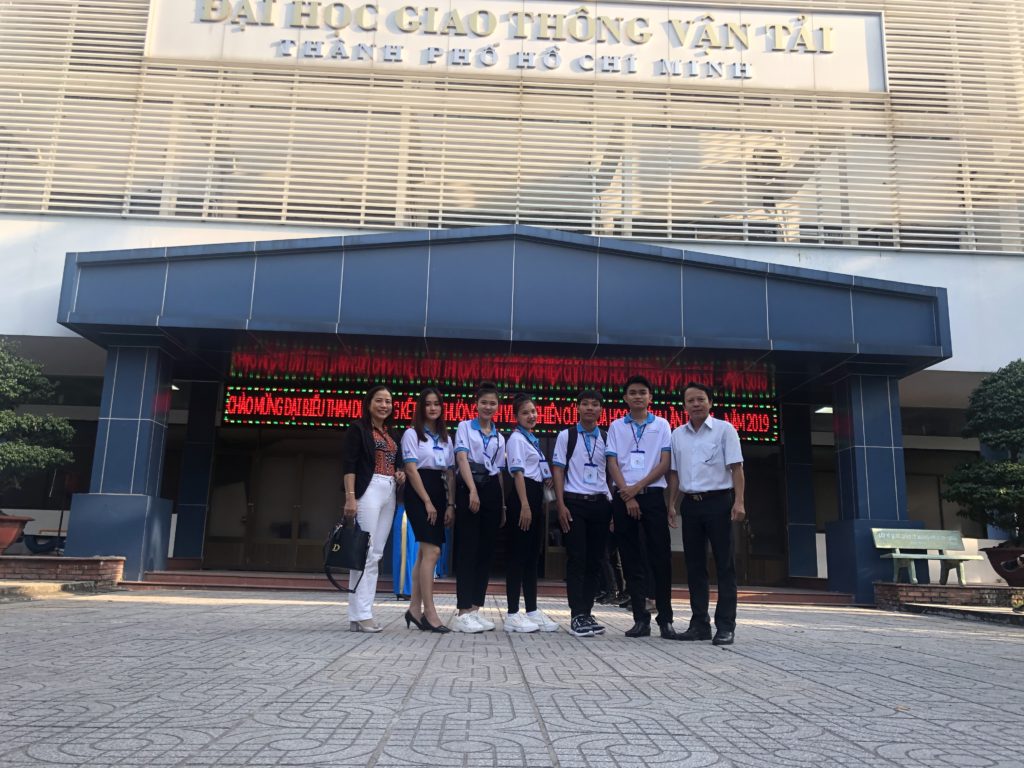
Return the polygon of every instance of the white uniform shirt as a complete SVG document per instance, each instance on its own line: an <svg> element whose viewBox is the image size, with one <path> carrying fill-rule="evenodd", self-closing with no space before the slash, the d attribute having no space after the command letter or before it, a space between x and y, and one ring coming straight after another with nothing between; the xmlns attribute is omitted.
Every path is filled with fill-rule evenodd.
<svg viewBox="0 0 1024 768"><path fill-rule="evenodd" d="M627 485L633 485L648 475L661 460L662 453L670 451L671 431L668 421L649 412L645 423L637 424L629 414L612 422L608 431L608 444L606 452L607 457L616 457L620 470ZM648 487L667 487L667 482L663 475Z"/></svg>
<svg viewBox="0 0 1024 768"><path fill-rule="evenodd" d="M535 481L541 482L551 476L550 469L547 461L540 449L538 439L518 428L510 436L506 444L507 465L510 473L523 472L525 477Z"/></svg>
<svg viewBox="0 0 1024 768"><path fill-rule="evenodd" d="M433 470L444 471L454 466L454 447L452 439L443 440L441 436L435 435L425 428L424 433L425 437L422 441L418 439L415 429L409 427L403 435L401 442L403 463L415 463L418 470Z"/></svg>
<svg viewBox="0 0 1024 768"><path fill-rule="evenodd" d="M696 432L689 422L675 429L671 436L671 469L677 473L681 490L685 493L694 493L733 488L733 480L729 465L743 463L740 441L734 427L727 421L708 417Z"/></svg>
<svg viewBox="0 0 1024 768"><path fill-rule="evenodd" d="M564 430L558 434L553 451L552 463L566 470L564 492L586 495L600 493L611 497L606 478L606 446L600 430L596 426L593 433L585 433L581 423L572 428L577 431L577 442L572 456L567 457L569 430Z"/></svg>
<svg viewBox="0 0 1024 768"><path fill-rule="evenodd" d="M505 440L492 421L490 435L485 436L482 432L477 418L460 422L456 431L455 446L455 453L464 452L468 454L469 461L483 464L492 476L498 475L505 462Z"/></svg>

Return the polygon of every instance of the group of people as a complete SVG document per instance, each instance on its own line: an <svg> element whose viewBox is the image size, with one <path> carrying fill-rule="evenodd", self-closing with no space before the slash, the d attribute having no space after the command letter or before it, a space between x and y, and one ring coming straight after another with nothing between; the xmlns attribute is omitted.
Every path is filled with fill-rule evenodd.
<svg viewBox="0 0 1024 768"><path fill-rule="evenodd" d="M648 597L655 601L660 638L685 641L712 640L717 646L734 643L737 593L732 522L745 519L743 462L738 435L732 425L711 415L712 391L700 383L688 383L682 393L689 421L672 431L667 421L649 411L654 392L648 379L634 375L624 385L623 398L630 412L600 429L604 398L594 389L577 395L578 424L558 433L549 462L535 433L538 412L530 395L516 394L512 402L517 425L506 440L493 421L501 401L495 384L483 383L476 390L476 417L459 423L453 434L445 421L443 395L432 386L420 393L412 423L398 441L393 435L392 393L382 384L368 390L361 417L346 433L343 446L345 513L371 535L365 570L350 573L350 584L357 584L347 607L352 632L379 632L382 628L372 615L379 563L390 532L399 491L420 548L413 570L410 606L404 616L407 627L434 632L482 633L496 628L483 613L491 563L500 527L507 528L505 631L528 633L560 629L537 605L537 565L545 527L544 502L555 503L567 553L566 585L572 635L585 638L606 632L592 612L609 530L615 530L634 622L625 635L633 639L652 635ZM454 525L454 553L458 612L449 628L439 617L433 599L433 575L447 526ZM688 629L677 632L673 625L670 530L681 522L691 609ZM709 544L716 564L718 595L712 634L706 552ZM502 469L507 469L513 486L506 495Z"/></svg>

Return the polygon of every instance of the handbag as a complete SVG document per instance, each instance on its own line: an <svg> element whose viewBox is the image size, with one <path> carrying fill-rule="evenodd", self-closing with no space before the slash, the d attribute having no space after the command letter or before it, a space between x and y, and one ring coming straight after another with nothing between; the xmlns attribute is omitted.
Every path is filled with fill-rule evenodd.
<svg viewBox="0 0 1024 768"><path fill-rule="evenodd" d="M469 461L469 467L473 480L476 485L482 485L490 481L492 477L486 466L482 463L473 461Z"/></svg>
<svg viewBox="0 0 1024 768"><path fill-rule="evenodd" d="M351 593L355 592L366 566L370 542L370 534L360 528L357 521L353 518L350 525L344 521L335 527L324 544L324 572L331 584L341 592ZM335 578L332 569L345 570L357 570L361 572L354 586L350 588L342 587Z"/></svg>

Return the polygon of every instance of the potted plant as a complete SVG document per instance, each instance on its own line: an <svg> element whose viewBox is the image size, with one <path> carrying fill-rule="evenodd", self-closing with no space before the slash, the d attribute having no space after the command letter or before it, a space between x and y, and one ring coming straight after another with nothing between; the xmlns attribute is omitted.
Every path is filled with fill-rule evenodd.
<svg viewBox="0 0 1024 768"><path fill-rule="evenodd" d="M59 417L19 412L19 405L47 403L53 398L54 387L43 375L39 364L19 356L11 342L0 339L0 496L10 490L20 487L21 482L30 475L64 466L72 461L72 455L66 448L73 436L73 428L67 420ZM25 524L33 518L5 514L0 510L0 553L20 536Z"/></svg>
<svg viewBox="0 0 1024 768"><path fill-rule="evenodd" d="M947 476L944 497L961 505L960 516L1003 530L1009 538L999 545L985 550L995 571L1012 586L1024 586L1024 568L1007 569L1002 564L1015 562L1024 551L1024 360L1017 360L1002 368L984 380L971 394L964 435L978 438L984 447L1000 455L993 460L981 460L960 466Z"/></svg>

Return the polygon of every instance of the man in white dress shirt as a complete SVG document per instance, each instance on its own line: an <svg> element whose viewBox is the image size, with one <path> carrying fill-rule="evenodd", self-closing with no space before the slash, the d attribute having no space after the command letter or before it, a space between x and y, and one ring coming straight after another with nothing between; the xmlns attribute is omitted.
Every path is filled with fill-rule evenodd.
<svg viewBox="0 0 1024 768"><path fill-rule="evenodd" d="M689 421L673 431L671 439L671 465L668 477L670 526L675 527L676 507L681 495L682 536L685 553L692 615L688 629L679 635L680 640L712 640L709 612L709 587L705 548L709 542L716 563L718 596L715 614L716 632L713 639L714 645L731 645L734 641L737 599L733 522L745 520L743 459L737 431L729 422L711 417L712 393L708 387L691 381L684 389L684 402Z"/></svg>

